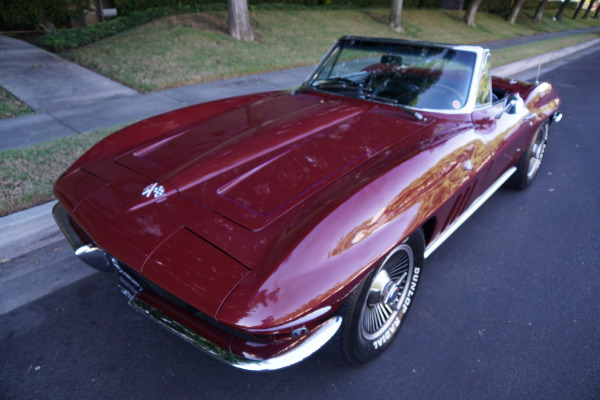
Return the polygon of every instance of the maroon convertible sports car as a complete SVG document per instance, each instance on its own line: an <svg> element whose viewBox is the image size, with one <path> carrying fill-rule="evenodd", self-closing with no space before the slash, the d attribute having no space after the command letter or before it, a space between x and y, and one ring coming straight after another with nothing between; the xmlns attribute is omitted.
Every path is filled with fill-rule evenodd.
<svg viewBox="0 0 600 400"><path fill-rule="evenodd" d="M136 123L100 141L71 166L56 183L54 216L79 258L100 270L117 271L120 287L132 307L208 353L236 367L253 370L277 369L299 362L325 345L351 364L365 363L389 347L414 299L423 261L504 183L523 190L537 175L547 142L549 125L560 120L558 94L549 83L527 83L490 77L489 51L479 47L343 36L305 82L296 90L253 94L192 106Z"/></svg>

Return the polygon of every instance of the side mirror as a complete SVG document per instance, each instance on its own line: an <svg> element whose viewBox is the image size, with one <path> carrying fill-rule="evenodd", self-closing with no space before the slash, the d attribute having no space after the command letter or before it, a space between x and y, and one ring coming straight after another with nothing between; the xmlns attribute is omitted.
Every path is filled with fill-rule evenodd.
<svg viewBox="0 0 600 400"><path fill-rule="evenodd" d="M520 97L519 93L515 93L508 96L504 109L506 113L511 114L517 114L521 112L523 110L524 106L524 102L522 98Z"/></svg>
<svg viewBox="0 0 600 400"><path fill-rule="evenodd" d="M498 120L504 113L511 114L517 114L521 112L525 106L524 105L524 100L520 97L519 93L515 93L508 96L505 101L504 106L502 110L496 117Z"/></svg>

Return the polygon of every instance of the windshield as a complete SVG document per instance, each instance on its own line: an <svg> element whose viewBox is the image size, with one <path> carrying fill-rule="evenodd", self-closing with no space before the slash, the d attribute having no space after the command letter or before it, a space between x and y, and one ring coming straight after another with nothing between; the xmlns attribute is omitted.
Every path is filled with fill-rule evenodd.
<svg viewBox="0 0 600 400"><path fill-rule="evenodd" d="M343 40L337 46L320 65L304 86L317 90L345 96L402 105L418 109L445 110L457 110L463 108L467 102L477 56L474 52L453 49L448 47L437 47L419 43L374 42L353 40Z"/></svg>

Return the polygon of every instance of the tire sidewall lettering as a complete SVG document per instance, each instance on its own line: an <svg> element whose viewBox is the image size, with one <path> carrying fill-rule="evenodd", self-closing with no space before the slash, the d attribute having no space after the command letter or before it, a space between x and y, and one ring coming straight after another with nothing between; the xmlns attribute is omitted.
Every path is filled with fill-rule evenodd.
<svg viewBox="0 0 600 400"><path fill-rule="evenodd" d="M376 338L371 341L374 350L382 350L389 341L393 338L409 308L412 302L412 300L417 288L420 276L420 267L415 266L413 270L411 281L407 283L409 288L400 310L394 321L386 331Z"/></svg>
<svg viewBox="0 0 600 400"><path fill-rule="evenodd" d="M413 274L411 280L408 284L409 284L409 289L402 305L402 314L406 314L411 303L417 287L420 275L420 267L414 267Z"/></svg>

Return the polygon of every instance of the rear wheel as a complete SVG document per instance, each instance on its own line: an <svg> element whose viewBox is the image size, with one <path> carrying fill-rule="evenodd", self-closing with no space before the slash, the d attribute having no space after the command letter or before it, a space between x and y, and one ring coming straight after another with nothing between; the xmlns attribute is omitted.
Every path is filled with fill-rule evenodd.
<svg viewBox="0 0 600 400"><path fill-rule="evenodd" d="M543 157L547 144L549 132L549 126L548 122L544 122L540 127L532 139L528 147L517 164L517 170L507 182L507 186L521 190L527 188L534 180L540 168Z"/></svg>
<svg viewBox="0 0 600 400"><path fill-rule="evenodd" d="M404 242L393 249L347 300L339 312L344 319L334 345L342 360L351 364L363 364L377 357L389 346L395 337L411 305L419 280L423 261L424 243L423 231L419 230Z"/></svg>

